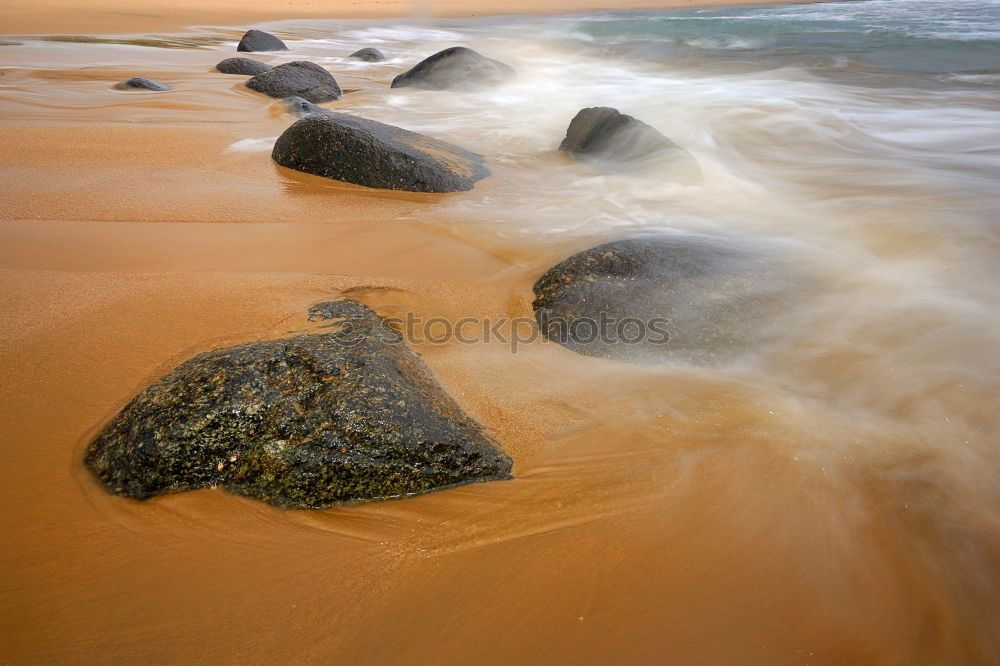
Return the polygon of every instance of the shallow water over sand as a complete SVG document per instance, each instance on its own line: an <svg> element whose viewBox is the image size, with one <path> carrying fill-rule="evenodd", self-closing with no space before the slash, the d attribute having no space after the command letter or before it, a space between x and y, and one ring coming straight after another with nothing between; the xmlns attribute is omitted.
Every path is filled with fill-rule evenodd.
<svg viewBox="0 0 1000 666"><path fill-rule="evenodd" d="M486 155L494 175L466 194L422 195L373 191L280 170L269 161L270 145L294 117L211 67L232 53L240 28L202 26L183 36L136 36L140 44L17 38L0 48L1 396L4 655L14 662L155 660L425 662L992 664L1000 662L1000 454L997 450L1000 339L996 175L1000 169L1000 113L995 76L978 64L979 41L957 65L915 68L908 52L933 53L944 38L967 42L973 23L951 16L951 29L873 56L866 43L798 39L809 21L855 20L885 32L887 1L781 9L717 11L647 17L626 15L476 21L290 22L265 26L287 39L289 54L253 56L272 63L307 58L329 67L348 94L329 106L445 139ZM774 247L810 273L810 292L768 344L719 363L638 365L584 357L550 343L413 344L459 403L494 435L515 461L515 478L388 503L291 513L211 489L140 502L107 496L81 467L82 452L93 435L137 390L197 351L302 329L307 305L345 292L392 316L530 318L531 284L551 265L582 247L651 230L706 234ZM668 162L620 176L569 161L554 151L575 111L594 104L614 106L658 128L697 158L702 179L679 185ZM459 42L515 66L521 76L509 85L471 94L388 89L392 77L424 56ZM136 74L173 85L168 93L122 93L111 86ZM995 3L968 3L983 13L977 40L996 40ZM381 48L390 61L372 66L344 57L363 45ZM936 3L917 1L941 21Z"/></svg>

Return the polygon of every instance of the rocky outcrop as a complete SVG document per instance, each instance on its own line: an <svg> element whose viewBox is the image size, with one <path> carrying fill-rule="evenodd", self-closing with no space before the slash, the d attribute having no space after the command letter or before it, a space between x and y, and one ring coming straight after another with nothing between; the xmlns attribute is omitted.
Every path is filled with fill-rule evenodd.
<svg viewBox="0 0 1000 666"><path fill-rule="evenodd" d="M134 77L116 84L116 88L123 90L139 90L162 91L170 90L170 87L147 78L139 77Z"/></svg>
<svg viewBox="0 0 1000 666"><path fill-rule="evenodd" d="M310 320L333 320L317 332L209 351L186 361L136 396L107 426L86 451L85 463L108 491L140 500L163 493L217 486L285 508L322 508L337 504L402 497L464 484L510 478L511 461L444 391L429 370L381 317L357 302L346 300L320 304L310 309Z"/></svg>
<svg viewBox="0 0 1000 666"><path fill-rule="evenodd" d="M368 62L381 62L387 59L382 52L375 48L367 47L368 48L363 48L353 53L348 57Z"/></svg>
<svg viewBox="0 0 1000 666"><path fill-rule="evenodd" d="M375 188L423 192L452 192L472 189L475 182L489 175L482 157L447 143L393 126L347 114L329 112L308 115L290 126L276 141L271 157L279 165L307 173Z"/></svg>
<svg viewBox="0 0 1000 666"><path fill-rule="evenodd" d="M239 57L235 57L226 59L218 63L215 68L220 72L227 74L245 75L254 76L271 70L272 66L265 63L247 58Z"/></svg>
<svg viewBox="0 0 1000 666"><path fill-rule="evenodd" d="M288 50L284 42L272 34L258 30L252 29L246 32L237 46L237 51L244 52L283 51Z"/></svg>
<svg viewBox="0 0 1000 666"><path fill-rule="evenodd" d="M439 90L454 88L473 88L499 84L513 78L516 74L512 68L504 63L486 57L471 49L464 47L452 47L437 53L425 59L408 71L395 77L391 84L391 88L412 87Z"/></svg>
<svg viewBox="0 0 1000 666"><path fill-rule="evenodd" d="M313 103L322 103L339 99L342 93L337 81L328 71L316 64L305 61L293 61L273 68L248 80L246 84L248 88L276 98L297 96Z"/></svg>
<svg viewBox="0 0 1000 666"><path fill-rule="evenodd" d="M607 106L582 109L571 121L559 150L576 156L595 157L617 162L629 162L641 160L657 154L679 156L691 159L689 154L672 141L650 126Z"/></svg>
<svg viewBox="0 0 1000 666"><path fill-rule="evenodd" d="M774 333L773 325L791 301L793 292L804 284L779 250L726 239L672 234L618 240L581 251L549 269L534 285L534 310L540 330L549 339L582 354L626 360L676 360L702 362L721 359L754 347Z"/></svg>

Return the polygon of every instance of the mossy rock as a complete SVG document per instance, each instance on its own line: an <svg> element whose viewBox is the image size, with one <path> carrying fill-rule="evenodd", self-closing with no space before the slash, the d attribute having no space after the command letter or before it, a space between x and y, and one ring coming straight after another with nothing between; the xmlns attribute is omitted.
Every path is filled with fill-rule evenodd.
<svg viewBox="0 0 1000 666"><path fill-rule="evenodd" d="M381 317L357 302L344 300L319 304L310 309L310 320L333 320L318 331L204 352L185 362L136 396L93 441L84 457L86 465L110 492L141 500L164 493L217 486L285 508L324 508L332 505L403 497L470 483L510 478L511 461L444 391L429 370Z"/></svg>

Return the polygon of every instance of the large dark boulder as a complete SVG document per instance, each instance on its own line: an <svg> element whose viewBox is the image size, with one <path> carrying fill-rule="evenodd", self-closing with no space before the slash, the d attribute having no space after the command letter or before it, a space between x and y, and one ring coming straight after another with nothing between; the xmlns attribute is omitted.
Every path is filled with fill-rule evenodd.
<svg viewBox="0 0 1000 666"><path fill-rule="evenodd" d="M571 121L559 150L577 156L594 157L617 162L630 162L644 159L658 154L691 158L682 148L650 126L630 116L608 107L595 107L582 109Z"/></svg>
<svg viewBox="0 0 1000 666"><path fill-rule="evenodd" d="M759 345L776 333L777 316L785 312L796 288L801 286L783 252L775 248L727 239L673 234L665 234L614 241L576 253L548 270L534 285L536 320L544 336L582 354L626 360L674 360L704 362L722 359Z"/></svg>
<svg viewBox="0 0 1000 666"><path fill-rule="evenodd" d="M246 32L237 46L237 51L244 52L267 51L283 51L288 50L284 42L270 33L252 29Z"/></svg>
<svg viewBox="0 0 1000 666"><path fill-rule="evenodd" d="M375 188L423 192L447 192L471 190L476 182L490 174L481 156L441 141L393 126L343 113L326 112L308 115L292 125L277 139L271 156L279 165L307 173Z"/></svg>
<svg viewBox="0 0 1000 666"><path fill-rule="evenodd" d="M320 304L310 310L310 320L335 320L317 332L209 351L186 361L136 396L109 424L89 447L84 462L109 491L140 500L163 493L221 486L226 490L288 508L322 508L337 504L402 497L469 483L510 478L511 461L444 391L429 370L383 319L361 304L346 300Z"/></svg>
<svg viewBox="0 0 1000 666"><path fill-rule="evenodd" d="M370 47L365 47L353 53L348 57L368 62L381 62L387 59L382 52L377 49Z"/></svg>
<svg viewBox="0 0 1000 666"><path fill-rule="evenodd" d="M170 90L170 87L144 77L134 77L116 84L116 88L123 90L139 90L162 91Z"/></svg>
<svg viewBox="0 0 1000 666"><path fill-rule="evenodd" d="M222 73L253 76L272 70L272 66L265 63L247 58L239 57L235 57L226 59L218 63L215 68Z"/></svg>
<svg viewBox="0 0 1000 666"><path fill-rule="evenodd" d="M453 88L471 88L499 84L515 76L515 71L509 66L499 61L488 58L471 49L464 47L451 47L427 58L408 71L395 77L391 85L392 89L407 86L438 90Z"/></svg>
<svg viewBox="0 0 1000 666"><path fill-rule="evenodd" d="M306 61L293 61L273 68L248 80L246 86L251 89L278 98L297 96L313 103L321 103L339 99L342 93L338 83L328 71L316 64Z"/></svg>

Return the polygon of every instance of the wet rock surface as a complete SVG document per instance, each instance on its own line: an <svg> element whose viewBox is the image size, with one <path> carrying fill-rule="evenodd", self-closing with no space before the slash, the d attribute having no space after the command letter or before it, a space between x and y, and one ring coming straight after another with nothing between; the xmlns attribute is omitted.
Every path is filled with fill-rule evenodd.
<svg viewBox="0 0 1000 666"><path fill-rule="evenodd" d="M412 87L439 90L454 88L473 88L499 84L517 75L513 68L499 61L488 58L471 49L464 47L451 47L428 57L406 72L395 77L391 84L391 88Z"/></svg>
<svg viewBox="0 0 1000 666"><path fill-rule="evenodd" d="M308 101L301 97L295 96L284 98L285 108L291 113L302 116L319 113L330 113L328 109Z"/></svg>
<svg viewBox="0 0 1000 666"><path fill-rule="evenodd" d="M138 394L108 425L87 450L85 464L110 492L142 500L157 494L217 486L285 508L320 508L339 504L401 497L469 483L510 478L511 461L444 391L417 355L410 351L382 318L358 302L344 300L319 304L310 309L310 320L332 320L315 332L210 351L193 357Z"/></svg>
<svg viewBox="0 0 1000 666"><path fill-rule="evenodd" d="M307 173L375 188L423 192L452 192L473 189L474 183L490 174L482 157L447 143L393 126L343 113L326 112L308 115L290 126L276 141L271 157L279 165Z"/></svg>
<svg viewBox="0 0 1000 666"><path fill-rule="evenodd" d="M123 90L139 90L162 91L170 90L169 86L157 82L143 77L134 77L116 84L116 88Z"/></svg>
<svg viewBox="0 0 1000 666"><path fill-rule="evenodd" d="M387 59L385 55L378 49L370 47L359 49L348 57L368 62L381 62Z"/></svg>
<svg viewBox="0 0 1000 666"><path fill-rule="evenodd" d="M544 336L578 353L629 361L668 360L703 362L724 359L762 344L776 334L776 318L786 312L802 282L781 251L732 239L666 234L614 241L579 252L549 269L533 286L535 318Z"/></svg>
<svg viewBox="0 0 1000 666"><path fill-rule="evenodd" d="M293 61L273 68L248 80L246 84L248 88L276 98L297 96L313 103L322 103L339 99L342 93L337 81L328 71L316 64L306 61Z"/></svg>
<svg viewBox="0 0 1000 666"><path fill-rule="evenodd" d="M571 121L566 136L559 147L560 151L583 157L595 157L618 162L627 162L641 160L657 155L682 156L686 159L692 159L689 154L654 128L630 116L608 107L583 108Z"/></svg>
<svg viewBox="0 0 1000 666"><path fill-rule="evenodd" d="M272 97L282 98L287 97L300 97L315 104L334 101L340 99L341 91L336 79L327 71L318 65L304 60L296 60L273 68L250 79L247 83L248 88Z"/></svg>
<svg viewBox="0 0 1000 666"><path fill-rule="evenodd" d="M273 66L259 61L241 57L235 57L226 59L218 63L215 68L219 71L226 74L232 74L254 76L271 70Z"/></svg>
<svg viewBox="0 0 1000 666"><path fill-rule="evenodd" d="M243 52L266 51L283 51L288 50L284 42L272 34L259 30L251 29L246 32L237 46L237 51Z"/></svg>

